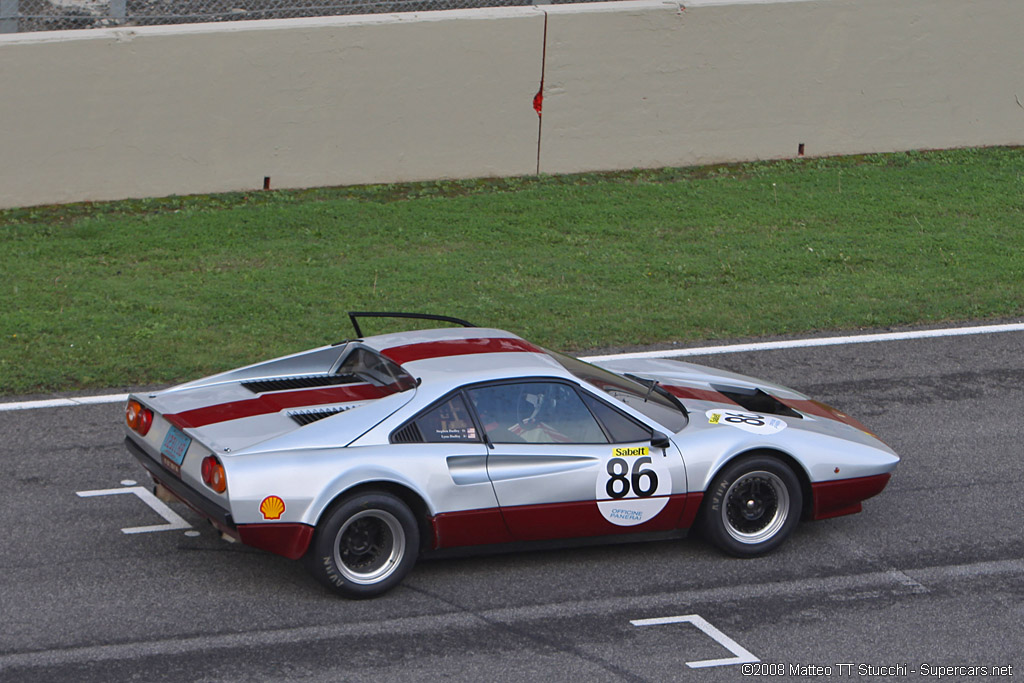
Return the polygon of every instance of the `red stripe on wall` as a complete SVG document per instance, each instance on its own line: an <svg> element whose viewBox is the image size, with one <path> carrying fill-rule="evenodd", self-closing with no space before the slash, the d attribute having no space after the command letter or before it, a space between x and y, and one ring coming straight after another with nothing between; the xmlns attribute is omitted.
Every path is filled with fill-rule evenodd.
<svg viewBox="0 0 1024 683"><path fill-rule="evenodd" d="M513 338L475 338L471 339L445 340L433 342L425 342L392 347L380 352L385 356L399 364L427 359L472 354L518 352L544 353L541 349L521 339Z"/></svg>
<svg viewBox="0 0 1024 683"><path fill-rule="evenodd" d="M369 384L341 385L340 386L263 394L255 398L209 406L164 416L170 423L180 428L196 428L211 424L276 412L286 409L364 400L379 399L393 392L389 390Z"/></svg>

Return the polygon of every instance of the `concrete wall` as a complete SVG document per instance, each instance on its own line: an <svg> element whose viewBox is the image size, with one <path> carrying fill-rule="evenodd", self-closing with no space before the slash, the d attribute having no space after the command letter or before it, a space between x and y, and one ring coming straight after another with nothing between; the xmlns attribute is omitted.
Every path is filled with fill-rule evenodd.
<svg viewBox="0 0 1024 683"><path fill-rule="evenodd" d="M1019 0L803 0L775 2L693 0L685 5L638 0L627 2L274 21L0 36L0 207L83 200L256 189L268 175L274 188L536 173L555 173L796 156L800 142L808 155L1024 143L1024 43L1017 34L1024 23L1024 3ZM543 128L531 105L544 71Z"/></svg>
<svg viewBox="0 0 1024 683"><path fill-rule="evenodd" d="M540 79L544 17L539 13L484 11L435 12L412 19L395 14L369 18L239 22L227 25L146 28L130 31L92 30L0 37L0 206L261 188L267 175L273 187L299 187L454 177L524 174L536 171L537 117L530 105Z"/></svg>
<svg viewBox="0 0 1024 683"><path fill-rule="evenodd" d="M1019 0L981 0L969 3L946 0L820 0L808 2L722 2L690 0L681 11L677 5L610 3L581 10L563 6L550 8L542 169L551 173L607 168L650 167L797 156L800 142L810 156L931 148L1024 143L1024 39L1024 3Z"/></svg>

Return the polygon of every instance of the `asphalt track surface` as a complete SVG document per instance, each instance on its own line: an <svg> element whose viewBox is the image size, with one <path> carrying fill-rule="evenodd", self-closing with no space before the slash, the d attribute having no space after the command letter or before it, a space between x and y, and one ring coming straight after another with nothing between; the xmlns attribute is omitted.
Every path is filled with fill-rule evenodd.
<svg viewBox="0 0 1024 683"><path fill-rule="evenodd" d="M168 524L136 494L77 495L147 484L143 469L123 451L120 404L0 412L0 515L4 527L0 579L0 681L92 681L593 680L597 681L880 680L1013 680L1024 675L1024 332L985 335L736 353L687 359L775 380L830 403L864 421L904 458L888 488L856 515L802 525L784 547L767 557L744 561L723 556L698 539L488 555L420 562L402 586L376 601L345 601L320 588L299 563L222 541L204 522L181 505L170 506L191 527L129 534L121 529Z"/></svg>

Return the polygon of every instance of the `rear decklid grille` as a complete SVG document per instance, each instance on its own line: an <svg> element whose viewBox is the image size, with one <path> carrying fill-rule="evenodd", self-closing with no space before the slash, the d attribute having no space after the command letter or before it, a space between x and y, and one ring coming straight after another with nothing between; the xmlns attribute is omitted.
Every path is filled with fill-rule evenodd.
<svg viewBox="0 0 1024 683"><path fill-rule="evenodd" d="M319 387L356 383L362 380L352 375L311 375L305 376L287 377L244 381L240 384L254 393L260 393L295 389Z"/></svg>
<svg viewBox="0 0 1024 683"><path fill-rule="evenodd" d="M351 409L356 406L348 406L344 407L338 407L326 409L288 412L289 417L301 426L304 426L323 419Z"/></svg>

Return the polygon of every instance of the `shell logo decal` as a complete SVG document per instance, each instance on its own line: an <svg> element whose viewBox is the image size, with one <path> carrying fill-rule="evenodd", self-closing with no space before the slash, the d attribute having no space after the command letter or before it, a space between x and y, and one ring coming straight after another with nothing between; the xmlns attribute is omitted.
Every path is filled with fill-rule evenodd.
<svg viewBox="0 0 1024 683"><path fill-rule="evenodd" d="M259 507L264 519L269 520L279 520L286 508L285 503L280 497L272 495L264 498Z"/></svg>

